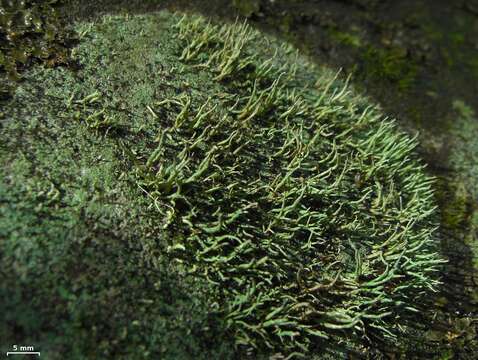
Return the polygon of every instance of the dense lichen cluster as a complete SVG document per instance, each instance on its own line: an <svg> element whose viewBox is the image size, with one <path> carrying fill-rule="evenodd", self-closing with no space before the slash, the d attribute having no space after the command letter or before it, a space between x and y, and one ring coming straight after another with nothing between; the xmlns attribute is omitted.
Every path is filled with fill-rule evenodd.
<svg viewBox="0 0 478 360"><path fill-rule="evenodd" d="M2 83L0 87L0 99L10 96L11 90L14 84L7 80L18 80L20 76L18 71L35 61L40 61L50 66L62 65L68 63L69 55L69 44L72 40L71 34L66 31L61 21L56 8L60 1L56 0L41 1L33 0L28 1L22 0L5 0L0 2L0 78Z"/></svg>
<svg viewBox="0 0 478 360"><path fill-rule="evenodd" d="M158 102L157 106L172 105L168 111L171 120L161 125L155 149L138 172L139 182L152 198L170 203L165 226L178 225L183 235L174 237L175 242L170 249L192 266L191 271L205 277L219 292L218 298L239 344L256 347L265 344L272 348L306 351L314 337L328 338L334 330L348 329L352 332L365 333L365 328L377 330L384 335L393 335L400 310L413 310L414 297L435 283L428 277L440 260L431 252L433 227L428 219L433 211L430 183L421 166L409 156L415 141L399 133L373 109L333 79L320 79L316 84L310 81L315 71L306 64L294 61L284 48L278 48L269 58L253 52L250 43L260 42L258 34L241 25L219 27L205 23L202 19L183 18L177 26L185 48L180 58L223 82L225 92L220 96L211 96L195 108L188 94ZM270 49L272 45L265 40L263 48Z"/></svg>
<svg viewBox="0 0 478 360"><path fill-rule="evenodd" d="M208 297L208 312L221 315L239 348L273 351L291 357L307 354L319 341L333 347L344 341L363 337L369 341L394 337L406 331L405 315L417 310L418 299L437 284L433 274L441 260L434 250L433 196L431 182L412 153L416 142L403 134L373 106L326 70L316 68L286 45L249 29L246 24L212 25L200 17L176 17L165 13L145 16L106 17L101 23L79 25L84 41L75 54L84 67L75 75L62 70L37 70L21 88L6 113L10 133L18 133L18 123L28 121L28 127L42 127L40 138L28 132L20 136L31 136L26 144L55 137L59 125L81 133L99 153L93 157L74 150L67 164L72 168L75 158L84 159L84 168L75 176L54 172L47 201L40 201L48 213L75 209L79 202L101 222L103 203L110 228L108 236L113 238L126 209L112 206L141 192L142 199L133 200L138 224L126 232L136 231L141 262L162 273L166 259L180 276L197 278ZM107 196L101 194L105 184L98 179L77 191L74 183L89 177L87 168L100 159L104 150L109 158ZM45 154L29 156L37 150L29 145L21 151L25 159L9 153L16 144L7 140L2 157L2 167L13 160L17 165L49 158ZM26 100L34 102L35 92L55 101L55 110L45 107L24 118L13 105ZM14 274L22 260L10 253L7 258ZM74 231L65 236L64 242L76 242L80 234ZM48 165L35 171L51 176ZM95 197L89 197L87 189L94 189ZM129 185L128 196L121 195Z"/></svg>

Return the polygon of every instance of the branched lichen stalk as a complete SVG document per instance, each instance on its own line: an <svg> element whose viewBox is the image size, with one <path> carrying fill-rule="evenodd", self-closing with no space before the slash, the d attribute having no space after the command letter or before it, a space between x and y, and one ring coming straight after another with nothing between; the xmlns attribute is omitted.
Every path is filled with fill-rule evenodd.
<svg viewBox="0 0 478 360"><path fill-rule="evenodd" d="M316 338L332 339L341 331L359 335L374 329L384 337L395 337L403 328L395 324L403 311L414 311L413 300L438 285L432 274L442 261L434 251L433 197L432 182L412 153L417 141L399 132L391 121L382 118L378 111L355 95L346 81L342 83L334 77L315 83L305 79L315 74L312 66L302 63L300 69L297 57L288 63L282 59L290 57L283 47L276 49L266 61L254 51L260 42L258 35L244 24L217 26L198 18L182 18L176 25L177 36L184 44L180 60L219 81L233 97L209 98L202 103L189 99L180 102L179 112L171 113L172 121L163 123L161 131L175 131L174 141L163 144L170 157L165 157L162 165L169 171L160 173L149 163L138 183L153 191L160 200L167 202L175 191L190 205L177 210L176 222L184 227L184 235L176 239L170 250L177 258L191 265L193 273L203 277L217 290L217 300L239 345L256 348L268 347L291 354L304 354ZM165 99L160 105L176 100ZM152 156L156 162L158 149Z"/></svg>

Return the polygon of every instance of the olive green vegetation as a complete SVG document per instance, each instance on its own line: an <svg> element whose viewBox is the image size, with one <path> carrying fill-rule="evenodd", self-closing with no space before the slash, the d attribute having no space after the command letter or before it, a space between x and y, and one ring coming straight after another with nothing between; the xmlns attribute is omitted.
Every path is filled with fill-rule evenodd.
<svg viewBox="0 0 478 360"><path fill-rule="evenodd" d="M478 135L478 123L473 110L464 102L456 99L453 103L454 115L441 145L438 141L438 146L447 145L448 158L445 165L449 171L439 178L437 197L440 204L442 241L442 245L447 255L456 265L449 264L450 270L444 282L445 294L455 291L456 295L452 298L441 295L438 300L438 306L454 307L460 316L448 317L446 327L431 328L426 334L426 338L430 341L442 344L447 344L449 351L442 350L442 358L474 358L478 344L476 326L478 319L474 313L478 304L478 292L476 287L478 276L478 166L478 148L476 142ZM456 274L461 276L459 285L463 289L457 294L456 289ZM473 354L471 357L466 354Z"/></svg>
<svg viewBox="0 0 478 360"><path fill-rule="evenodd" d="M55 359L71 350L73 358L225 358L247 353L293 357L350 347L363 351L380 343L393 344L408 335L408 319L420 309L421 299L439 284L434 273L442 261L435 251L435 209L430 179L413 152L416 142L397 130L375 107L324 68L316 68L290 48L241 24L218 26L196 17L178 18L166 12L144 16L104 17L101 21L76 26L81 42L71 56L82 65L77 71L36 67L27 72L14 97L2 110L1 161L6 176L1 180L1 259L5 280L1 286L1 307L7 309L0 334L7 344L18 338L38 344Z"/></svg>
<svg viewBox="0 0 478 360"><path fill-rule="evenodd" d="M403 95L414 87L421 65L417 59L410 54L405 47L394 44L378 44L369 36L365 36L363 29L356 25L337 24L330 15L326 15L330 8L325 6L324 13L319 16L316 5L306 6L305 2L297 1L297 9L292 5L290 11L279 11L277 15L270 13L266 15L259 13L261 9L266 7L265 3L258 0L232 2L234 7L242 16L249 18L255 16L267 16L263 22L270 23L274 29L279 29L279 33L297 44L298 39L294 37L299 31L292 26L301 26L300 17L304 18L303 23L307 24L310 20L306 16L308 10L319 19L317 26L322 30L319 40L314 36L309 39L305 39L306 45L298 41L303 50L309 52L323 42L329 44L325 48L331 47L341 53L348 52L341 61L336 61L355 75L356 83L372 84L381 89L396 89L399 95ZM278 8L287 9L286 2L279 2ZM350 54L353 54L353 63L348 62ZM271 12L274 7L272 4L270 9L263 10ZM376 24L377 28L384 25ZM374 6L370 4L361 6ZM458 39L460 34L455 34Z"/></svg>
<svg viewBox="0 0 478 360"><path fill-rule="evenodd" d="M407 53L406 49L390 45L388 46L378 47L361 37L357 31L341 31L335 26L330 26L326 32L327 36L335 43L339 44L344 47L348 48L356 54L356 62L351 69L355 74L358 80L370 83L381 83L382 86L396 88L400 93L404 93L412 88L416 79L419 68L418 62L412 58Z"/></svg>
<svg viewBox="0 0 478 360"><path fill-rule="evenodd" d="M450 132L455 138L454 144L450 152L449 164L455 174L454 178L449 180L450 188L454 189L453 199L449 206L443 211L443 224L451 229L459 229L465 233L464 238L465 243L470 247L473 267L473 277L478 280L478 161L478 145L476 141L478 138L478 120L473 110L462 101L457 100L453 102L453 107L457 114L456 121L451 124ZM473 303L478 305L478 291L475 287L470 295Z"/></svg>
<svg viewBox="0 0 478 360"><path fill-rule="evenodd" d="M355 47L359 47L362 45L362 41L363 41L359 35L351 32L347 32L341 31L335 28L334 29L330 29L328 33L329 33L330 37L332 38L339 43L343 44L344 45Z"/></svg>
<svg viewBox="0 0 478 360"><path fill-rule="evenodd" d="M351 68L351 70L359 81L363 81L367 83L380 83L383 87L391 86L397 89L399 93L404 93L411 89L416 79L417 73L419 68L417 63L407 55L403 48L395 47L375 47L374 45L368 44L358 35L351 32L344 32L333 28L328 30L327 34L333 42L350 49L356 54L357 61Z"/></svg>
<svg viewBox="0 0 478 360"><path fill-rule="evenodd" d="M256 0L232 0L232 6L241 14L246 17L249 17L256 13L260 10L260 1Z"/></svg>
<svg viewBox="0 0 478 360"><path fill-rule="evenodd" d="M409 90L415 80L418 67L416 63L406 55L403 49L391 47L392 48L376 48L370 45L362 52L360 74L368 79L375 81L384 81L396 85L398 90L403 91Z"/></svg>
<svg viewBox="0 0 478 360"><path fill-rule="evenodd" d="M21 77L17 71L36 61L42 62L50 66L54 66L68 63L69 48L72 41L71 34L65 28L58 14L57 9L60 1L56 0L27 1L21 0L0 0L0 80L2 84L0 91L0 97L6 97L10 95L11 88L15 85L11 81L16 81Z"/></svg>

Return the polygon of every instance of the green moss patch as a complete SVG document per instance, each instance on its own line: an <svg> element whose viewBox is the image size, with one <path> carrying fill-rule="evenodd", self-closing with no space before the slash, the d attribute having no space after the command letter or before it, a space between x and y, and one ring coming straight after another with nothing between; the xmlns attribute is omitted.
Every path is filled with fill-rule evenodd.
<svg viewBox="0 0 478 360"><path fill-rule="evenodd" d="M398 89L401 91L405 91L410 88L415 80L418 67L417 64L404 53L404 49L397 48L383 49L375 48L372 46L368 46L363 52L362 57L362 73L368 78L369 78L381 81L386 81L397 85Z"/></svg>

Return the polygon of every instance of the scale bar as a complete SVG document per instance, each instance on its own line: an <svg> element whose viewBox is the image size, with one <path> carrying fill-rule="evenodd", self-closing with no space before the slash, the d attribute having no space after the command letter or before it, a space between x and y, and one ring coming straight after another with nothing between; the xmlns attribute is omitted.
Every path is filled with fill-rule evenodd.
<svg viewBox="0 0 478 360"><path fill-rule="evenodd" d="M12 355L36 355L40 356L40 352L7 352L6 354L7 356Z"/></svg>

